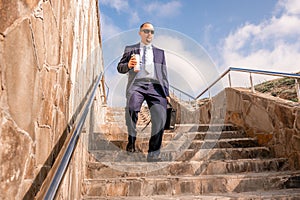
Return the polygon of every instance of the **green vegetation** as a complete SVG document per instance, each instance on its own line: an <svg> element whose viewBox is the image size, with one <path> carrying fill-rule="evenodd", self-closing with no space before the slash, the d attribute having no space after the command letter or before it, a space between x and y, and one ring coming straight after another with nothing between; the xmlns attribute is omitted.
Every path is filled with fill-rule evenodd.
<svg viewBox="0 0 300 200"><path fill-rule="evenodd" d="M296 102L298 102L298 100L295 87L295 79L291 78L279 78L281 79L276 79L259 84L255 86L255 90L260 92L269 94L273 96Z"/></svg>

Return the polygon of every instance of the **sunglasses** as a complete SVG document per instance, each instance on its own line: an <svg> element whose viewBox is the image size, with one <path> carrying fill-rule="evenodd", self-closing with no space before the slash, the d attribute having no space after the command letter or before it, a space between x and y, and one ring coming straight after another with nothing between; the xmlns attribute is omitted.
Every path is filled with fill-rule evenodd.
<svg viewBox="0 0 300 200"><path fill-rule="evenodd" d="M150 34L148 33L154 34L154 30L144 29L142 30L140 31L142 31L146 34Z"/></svg>

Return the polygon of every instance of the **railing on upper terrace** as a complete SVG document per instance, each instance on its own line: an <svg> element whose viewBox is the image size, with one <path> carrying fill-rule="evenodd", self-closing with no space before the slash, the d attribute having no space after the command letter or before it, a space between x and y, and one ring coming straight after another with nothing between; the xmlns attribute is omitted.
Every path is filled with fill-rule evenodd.
<svg viewBox="0 0 300 200"><path fill-rule="evenodd" d="M169 86L175 90L180 93L180 97L183 94L191 100L196 100L198 99L206 93L211 91L209 90L214 86L224 77L228 74L229 83L229 87L232 87L232 83L230 73L232 71L249 73L249 77L250 81L251 89L252 92L255 92L254 84L253 83L253 79L252 75L255 74L284 77L290 78L294 78L295 80L295 84L298 101L299 103L300 101L300 74L292 73L276 72L272 71L258 70L248 69L242 68L230 67L213 82L198 95L195 97L173 86Z"/></svg>

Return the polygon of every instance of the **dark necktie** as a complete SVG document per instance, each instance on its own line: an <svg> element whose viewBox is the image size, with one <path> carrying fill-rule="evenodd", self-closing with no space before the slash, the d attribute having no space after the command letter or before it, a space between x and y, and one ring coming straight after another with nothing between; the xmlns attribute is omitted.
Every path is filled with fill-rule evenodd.
<svg viewBox="0 0 300 200"><path fill-rule="evenodd" d="M145 67L146 64L146 45L145 47L144 45L143 50L142 63Z"/></svg>

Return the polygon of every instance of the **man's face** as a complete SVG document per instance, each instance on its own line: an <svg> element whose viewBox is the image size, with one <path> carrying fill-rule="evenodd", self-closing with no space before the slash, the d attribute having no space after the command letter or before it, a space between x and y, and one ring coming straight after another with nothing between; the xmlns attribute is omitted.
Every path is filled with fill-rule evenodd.
<svg viewBox="0 0 300 200"><path fill-rule="evenodd" d="M154 27L150 24L145 24L140 31L139 34L141 38L142 43L146 44L147 45L151 43L154 36Z"/></svg>

